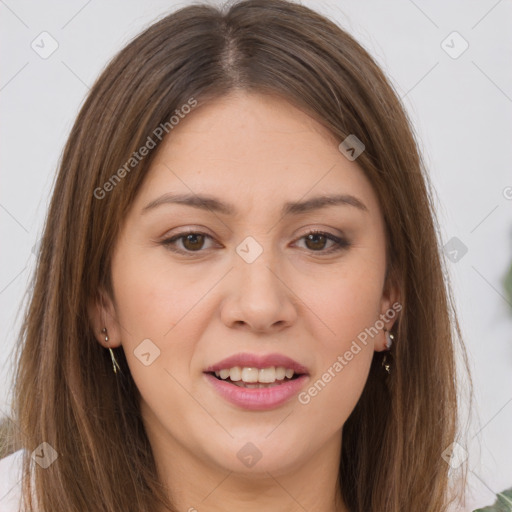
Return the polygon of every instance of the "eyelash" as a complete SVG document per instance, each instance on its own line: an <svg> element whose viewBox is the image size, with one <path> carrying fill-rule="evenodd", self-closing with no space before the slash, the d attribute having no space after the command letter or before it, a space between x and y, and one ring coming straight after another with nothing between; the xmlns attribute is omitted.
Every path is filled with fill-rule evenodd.
<svg viewBox="0 0 512 512"><path fill-rule="evenodd" d="M299 238L299 240L303 239L310 235L322 235L329 240L333 241L335 244L331 249L314 251L315 250L308 250L313 253L329 254L348 249L352 244L347 240L336 236L328 232L317 230L312 230ZM161 241L161 244L165 246L169 251L187 255L204 252L203 248L196 251L177 249L174 245L175 242L186 237L189 234L201 235L211 239L212 237L209 235L200 231L189 230L177 234L170 238Z"/></svg>

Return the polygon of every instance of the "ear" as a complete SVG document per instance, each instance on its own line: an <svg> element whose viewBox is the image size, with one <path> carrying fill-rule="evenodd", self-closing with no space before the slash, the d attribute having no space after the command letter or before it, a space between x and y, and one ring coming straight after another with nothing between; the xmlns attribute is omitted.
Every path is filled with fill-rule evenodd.
<svg viewBox="0 0 512 512"><path fill-rule="evenodd" d="M88 311L89 317L94 334L99 343L106 348L113 348L121 346L121 332L113 302L106 290L100 289L95 298L90 299L88 306ZM105 327L107 332L101 332ZM108 335L108 341L104 340Z"/></svg>
<svg viewBox="0 0 512 512"><path fill-rule="evenodd" d="M384 327L375 344L375 351L381 352L387 350L386 343L387 339L386 338L385 331L391 331L398 319L402 308L400 289L398 278L393 271L387 274L381 300L380 313L379 319L381 319L384 323Z"/></svg>

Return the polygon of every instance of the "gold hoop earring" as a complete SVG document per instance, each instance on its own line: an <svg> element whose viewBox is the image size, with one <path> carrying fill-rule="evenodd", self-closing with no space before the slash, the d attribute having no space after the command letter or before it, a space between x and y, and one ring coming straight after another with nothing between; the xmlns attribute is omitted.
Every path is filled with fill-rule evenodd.
<svg viewBox="0 0 512 512"><path fill-rule="evenodd" d="M121 369L119 365L111 348L109 347L108 349L110 352L111 357L113 366L113 370L115 374L117 374L117 370L121 371ZM108 343L109 339L106 327L104 327L101 332L105 335L105 342Z"/></svg>
<svg viewBox="0 0 512 512"><path fill-rule="evenodd" d="M389 353L385 353L383 358L382 361L382 366L388 374L388 375L391 374L391 361L388 361L388 354L391 360L391 357L390 350L394 339L394 335L386 329L385 333L386 337L386 344L387 352Z"/></svg>
<svg viewBox="0 0 512 512"><path fill-rule="evenodd" d="M382 361L382 365L385 370L388 374L391 374L391 363L387 361L388 354L385 354Z"/></svg>
<svg viewBox="0 0 512 512"><path fill-rule="evenodd" d="M385 331L386 339L386 346L387 350L390 350L391 347L394 339L394 335L389 331L387 330Z"/></svg>

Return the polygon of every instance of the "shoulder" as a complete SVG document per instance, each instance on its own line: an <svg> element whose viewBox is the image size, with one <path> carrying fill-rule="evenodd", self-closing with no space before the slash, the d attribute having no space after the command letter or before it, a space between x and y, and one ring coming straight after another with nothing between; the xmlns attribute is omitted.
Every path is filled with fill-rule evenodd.
<svg viewBox="0 0 512 512"><path fill-rule="evenodd" d="M21 488L22 468L23 448L17 451L0 460L0 512L19 512L21 503Z"/></svg>

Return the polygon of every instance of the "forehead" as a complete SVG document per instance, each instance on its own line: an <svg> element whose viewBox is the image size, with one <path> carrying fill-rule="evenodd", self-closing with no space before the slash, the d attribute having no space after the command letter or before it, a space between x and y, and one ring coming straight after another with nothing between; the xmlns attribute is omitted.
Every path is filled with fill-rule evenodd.
<svg viewBox="0 0 512 512"><path fill-rule="evenodd" d="M275 96L238 92L199 106L181 120L163 141L142 186L137 202L139 207L165 193L192 194L206 194L224 199L236 208L237 213L249 208L274 205L280 208L285 203L323 194L343 194L356 196L372 210L378 210L377 200L370 183L357 163L346 159L338 149L339 141L321 124L283 99Z"/></svg>

